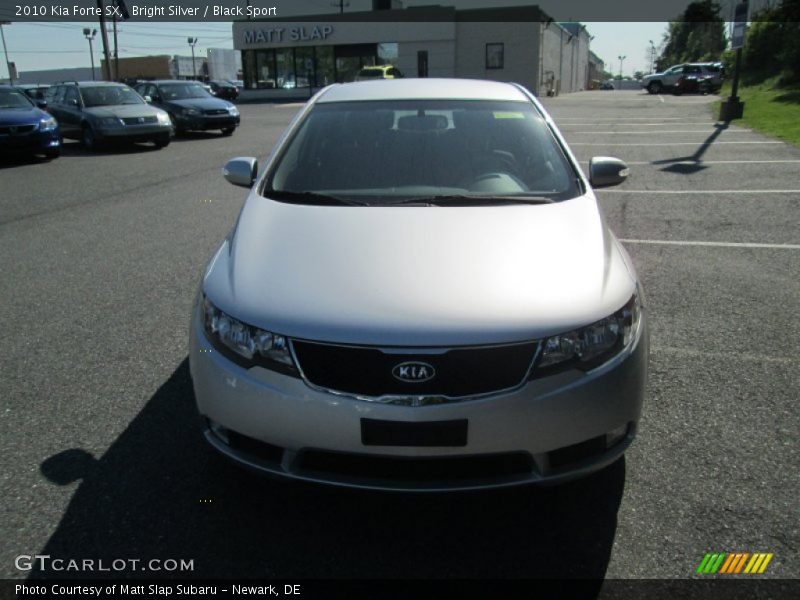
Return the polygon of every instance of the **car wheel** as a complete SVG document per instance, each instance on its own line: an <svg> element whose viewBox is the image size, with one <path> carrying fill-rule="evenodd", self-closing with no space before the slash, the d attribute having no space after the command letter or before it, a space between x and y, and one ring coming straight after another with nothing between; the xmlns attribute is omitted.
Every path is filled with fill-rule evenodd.
<svg viewBox="0 0 800 600"><path fill-rule="evenodd" d="M229 136L233 134L235 130L235 127L231 127L223 129L222 130L222 134L226 136Z"/></svg>
<svg viewBox="0 0 800 600"><path fill-rule="evenodd" d="M92 150L96 149L97 145L97 141L94 133L90 125L85 125L82 131L81 138L80 140L83 147L88 150Z"/></svg>
<svg viewBox="0 0 800 600"><path fill-rule="evenodd" d="M657 81L656 81L649 83L647 87L647 91L651 94L657 94L661 92L662 88L663 87L661 83Z"/></svg>
<svg viewBox="0 0 800 600"><path fill-rule="evenodd" d="M55 159L59 157L60 155L60 151L59 147L54 149L50 149L45 151L44 154L48 159Z"/></svg>
<svg viewBox="0 0 800 600"><path fill-rule="evenodd" d="M169 115L171 120L173 124L175 136L181 136L185 134L186 130L179 126L177 121L175 117L171 112Z"/></svg>
<svg viewBox="0 0 800 600"><path fill-rule="evenodd" d="M153 139L153 142L156 148L160 149L165 147L169 145L171 140L170 136L163 136L158 138Z"/></svg>

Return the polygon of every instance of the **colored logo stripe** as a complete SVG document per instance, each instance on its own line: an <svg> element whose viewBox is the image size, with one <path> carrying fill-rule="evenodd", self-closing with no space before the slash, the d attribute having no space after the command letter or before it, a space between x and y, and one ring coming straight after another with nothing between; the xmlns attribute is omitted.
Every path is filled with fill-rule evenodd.
<svg viewBox="0 0 800 600"><path fill-rule="evenodd" d="M759 574L763 573L774 555L773 553L752 553L742 552L740 553L706 553L696 571L697 573L708 574L737 574L741 573L750 574Z"/></svg>

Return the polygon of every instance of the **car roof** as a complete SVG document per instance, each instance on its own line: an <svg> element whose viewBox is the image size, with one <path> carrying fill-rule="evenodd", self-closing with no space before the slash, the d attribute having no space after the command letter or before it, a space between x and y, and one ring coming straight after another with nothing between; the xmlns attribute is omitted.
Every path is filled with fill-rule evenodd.
<svg viewBox="0 0 800 600"><path fill-rule="evenodd" d="M191 80L162 79L157 80L151 80L138 82L137 85L144 84L157 84L155 85L164 84L202 84L202 82Z"/></svg>
<svg viewBox="0 0 800 600"><path fill-rule="evenodd" d="M56 83L52 84L52 86L63 85L74 85L80 87L88 86L95 87L105 87L122 86L127 85L119 82L97 81L61 81Z"/></svg>
<svg viewBox="0 0 800 600"><path fill-rule="evenodd" d="M421 99L488 100L511 101L530 101L520 88L513 84L500 82L482 80L434 78L407 78L399 79L375 80L332 85L316 100L321 103L378 100Z"/></svg>

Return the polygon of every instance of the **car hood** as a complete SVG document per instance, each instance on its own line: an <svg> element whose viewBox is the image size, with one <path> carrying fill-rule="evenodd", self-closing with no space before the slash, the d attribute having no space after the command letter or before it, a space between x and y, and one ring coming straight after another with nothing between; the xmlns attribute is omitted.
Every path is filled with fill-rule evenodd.
<svg viewBox="0 0 800 600"><path fill-rule="evenodd" d="M232 106L229 102L216 98L208 97L210 98L193 98L181 100L172 100L165 103L168 104L181 107L182 108L192 108L200 110L222 109L226 109Z"/></svg>
<svg viewBox="0 0 800 600"><path fill-rule="evenodd" d="M153 116L161 111L146 104L133 104L129 105L119 105L91 107L83 110L93 116L100 117L132 118Z"/></svg>
<svg viewBox="0 0 800 600"><path fill-rule="evenodd" d="M535 339L597 321L623 306L635 289L635 278L619 245L607 229L594 197L588 196L556 204L479 207L331 207L296 205L272 201L253 194L243 209L233 238L222 245L207 269L203 287L210 300L222 310L247 323L293 337L353 344L441 346L497 343Z"/></svg>
<svg viewBox="0 0 800 600"><path fill-rule="evenodd" d="M19 108L4 108L0 109L0 124L5 126L24 125L37 124L42 118L49 118L50 115L37 108L31 107L23 107Z"/></svg>
<svg viewBox="0 0 800 600"><path fill-rule="evenodd" d="M664 73L654 73L647 75L642 78L645 81L658 77L660 77L664 76Z"/></svg>

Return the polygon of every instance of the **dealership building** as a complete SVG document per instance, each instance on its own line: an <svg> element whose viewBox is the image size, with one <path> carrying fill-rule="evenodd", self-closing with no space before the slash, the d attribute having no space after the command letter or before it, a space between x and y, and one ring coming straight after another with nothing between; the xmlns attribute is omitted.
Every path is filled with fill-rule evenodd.
<svg viewBox="0 0 800 600"><path fill-rule="evenodd" d="M382 64L393 65L406 77L456 77L518 82L538 95L577 91L589 88L589 34L580 23L556 23L536 5L517 7L465 10L441 6L308 16L293 21L289 18L239 21L233 23L233 46L241 55L246 98L306 98L316 90L331 83L353 81L362 67Z"/></svg>

